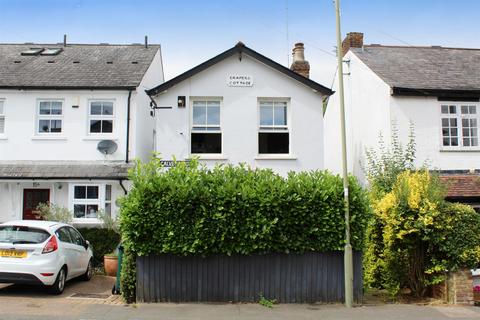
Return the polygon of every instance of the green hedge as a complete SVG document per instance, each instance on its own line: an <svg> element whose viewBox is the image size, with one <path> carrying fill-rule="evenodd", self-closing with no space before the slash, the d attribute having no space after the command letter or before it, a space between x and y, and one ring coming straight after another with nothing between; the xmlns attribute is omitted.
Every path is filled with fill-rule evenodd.
<svg viewBox="0 0 480 320"><path fill-rule="evenodd" d="M242 254L284 252L327 251L344 250L344 222L343 185L340 177L324 171L290 173L286 179L266 169L253 170L243 166L218 166L209 170L194 160L188 163L178 163L175 167L168 169L163 168L159 159L154 158L148 163L138 163L130 172L129 177L133 183L133 188L122 200L120 227L127 257L124 261L122 275L123 295L127 301L134 301L135 289L134 261L136 256L164 253L181 255ZM351 214L352 245L355 250L362 250L365 231L370 212L366 193L354 178L350 176L350 190L349 194Z"/></svg>
<svg viewBox="0 0 480 320"><path fill-rule="evenodd" d="M112 253L116 248L120 241L120 235L112 230L103 228L79 228L78 230L82 235L85 239L89 241L93 249L94 257L94 265L97 266L103 264L103 257L105 254Z"/></svg>
<svg viewBox="0 0 480 320"><path fill-rule="evenodd" d="M203 255L216 253L227 254L243 254L273 252L293 252L343 250L344 236L343 187L341 177L322 171L291 173L285 179L267 169L252 170L243 166L218 166L210 170L200 165L195 160L188 163L178 163L176 167L166 170L156 158L145 164L138 163L129 175L134 187L123 200L121 212L121 228L124 241L134 254L141 255L156 253L167 253L183 255L199 254ZM350 200L351 210L352 244L355 250L362 249L369 210L366 194L355 179L350 177Z"/></svg>

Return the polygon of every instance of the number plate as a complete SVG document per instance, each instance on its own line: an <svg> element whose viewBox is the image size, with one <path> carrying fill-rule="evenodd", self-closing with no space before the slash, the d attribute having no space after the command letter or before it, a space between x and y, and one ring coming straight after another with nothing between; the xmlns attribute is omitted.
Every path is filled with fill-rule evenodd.
<svg viewBox="0 0 480 320"><path fill-rule="evenodd" d="M27 252L23 250L6 250L0 249L0 257L20 258L26 258L27 256Z"/></svg>

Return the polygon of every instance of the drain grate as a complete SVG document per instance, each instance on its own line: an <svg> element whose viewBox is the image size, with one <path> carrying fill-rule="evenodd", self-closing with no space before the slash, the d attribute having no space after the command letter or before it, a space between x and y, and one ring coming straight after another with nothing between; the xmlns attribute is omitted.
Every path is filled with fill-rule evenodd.
<svg viewBox="0 0 480 320"><path fill-rule="evenodd" d="M72 298L76 298L93 299L106 299L111 296L108 294L104 294L86 293L76 293L69 297Z"/></svg>

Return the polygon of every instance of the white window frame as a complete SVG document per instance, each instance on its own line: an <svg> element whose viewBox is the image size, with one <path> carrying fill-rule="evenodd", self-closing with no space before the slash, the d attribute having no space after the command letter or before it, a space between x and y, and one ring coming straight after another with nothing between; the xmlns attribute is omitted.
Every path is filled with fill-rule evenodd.
<svg viewBox="0 0 480 320"><path fill-rule="evenodd" d="M74 205L78 204L85 205L98 205L98 210L105 211L106 204L110 202L111 208L111 216L114 217L114 185L108 182L102 183L91 183L77 182L69 183L69 210L71 210L73 217L73 221L76 223L100 223L100 219L98 217L92 218L84 217L86 218L76 218L74 215ZM75 187L88 187L93 186L98 187L98 199L75 199ZM106 186L110 184L111 192L111 199L106 201Z"/></svg>
<svg viewBox="0 0 480 320"><path fill-rule="evenodd" d="M114 99L89 99L88 101L87 114L87 131L88 135L97 136L99 136L114 135L116 130L115 131L116 122L115 118L116 110L116 104ZM112 104L113 110L112 115L92 115L91 112L91 105L95 102L111 102ZM91 128L90 124L91 120L111 120L112 122L112 132L91 132Z"/></svg>
<svg viewBox="0 0 480 320"><path fill-rule="evenodd" d="M291 118L291 110L290 106L291 100L290 98L282 98L276 97L272 98L264 97L258 97L257 100L257 144L256 142L257 157L280 157L283 155L292 155L292 141ZM259 153L259 133L288 133L289 137L289 144L288 148L289 152L284 154L266 153ZM286 103L286 117L287 125L261 125L261 117L260 106L261 102L273 102L274 107L272 111L274 113L275 103Z"/></svg>
<svg viewBox="0 0 480 320"><path fill-rule="evenodd" d="M48 135L46 136L55 135L62 135L64 132L64 100L62 99L37 99L36 125L35 134L38 135ZM61 115L41 115L40 112L40 106L41 102L60 102L61 104ZM62 125L61 124L61 128L60 132L40 132L40 120L60 120Z"/></svg>
<svg viewBox="0 0 480 320"><path fill-rule="evenodd" d="M3 131L0 131L0 136L4 136L6 133L6 114L5 99L0 98L0 106L1 104L0 111L0 121L3 121Z"/></svg>
<svg viewBox="0 0 480 320"><path fill-rule="evenodd" d="M189 150L191 155L202 157L208 157L209 155L220 156L223 154L224 148L223 141L224 135L222 131L222 121L223 97L190 97L190 121ZM211 128L219 127L219 130L195 130L195 126L193 122L193 109L194 103L201 101L214 101L219 102L220 107L219 116L219 125L200 125L197 127L213 127ZM191 139L192 133L203 133L212 134L216 133L221 135L221 153L192 153L192 143Z"/></svg>
<svg viewBox="0 0 480 320"><path fill-rule="evenodd" d="M452 101L442 101L439 103L440 127L440 146L441 150L448 151L453 151L457 150L462 151L480 151L480 102L472 102L464 101L466 102ZM448 118L456 119L457 123L457 132L458 146L445 146L443 143L444 136L443 135L443 119ZM464 139L463 132L463 119L477 119L477 136L476 134L477 142L477 146L465 146L463 139ZM476 110L476 115L462 114L461 110L463 106L475 106ZM442 113L442 106L456 106L456 110L455 114L446 114ZM472 138L467 136L464 138Z"/></svg>

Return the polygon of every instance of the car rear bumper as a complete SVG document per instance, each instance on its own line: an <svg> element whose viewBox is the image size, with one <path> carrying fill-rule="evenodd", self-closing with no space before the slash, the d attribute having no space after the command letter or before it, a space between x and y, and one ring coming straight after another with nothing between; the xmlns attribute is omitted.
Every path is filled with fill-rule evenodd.
<svg viewBox="0 0 480 320"><path fill-rule="evenodd" d="M25 283L31 281L37 282L37 280L42 284L47 285L51 285L55 282L56 276L62 265L62 264L57 258L57 257L53 255L49 257L36 257L33 259L18 259L0 258L0 275L7 275L0 278L0 282L5 283ZM5 281L8 279L18 280L16 281Z"/></svg>
<svg viewBox="0 0 480 320"><path fill-rule="evenodd" d="M44 283L34 275L32 274L20 273L4 272L0 272L0 283L26 284L31 285L43 285Z"/></svg>

